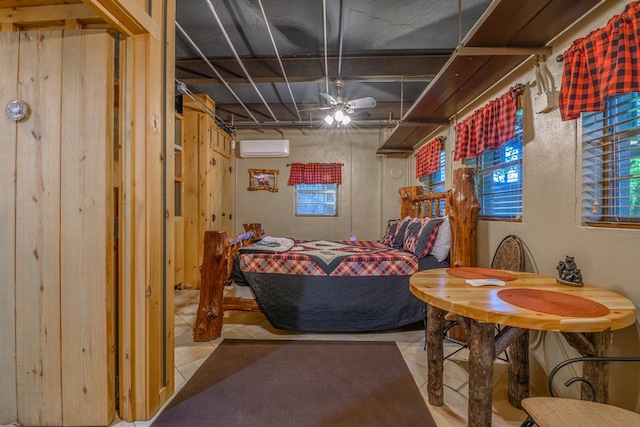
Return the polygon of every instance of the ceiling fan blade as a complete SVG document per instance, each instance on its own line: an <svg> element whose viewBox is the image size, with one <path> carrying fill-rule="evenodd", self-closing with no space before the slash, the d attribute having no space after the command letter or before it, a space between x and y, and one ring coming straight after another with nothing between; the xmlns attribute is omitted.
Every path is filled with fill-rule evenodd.
<svg viewBox="0 0 640 427"><path fill-rule="evenodd" d="M303 109L299 109L298 111L307 111L324 110L328 110L333 108L333 106L328 106L324 107L319 107Z"/></svg>
<svg viewBox="0 0 640 427"><path fill-rule="evenodd" d="M364 97L366 98L361 98L348 101L347 104L348 107L353 109L368 108L374 108L377 104L374 98L370 97Z"/></svg>
<svg viewBox="0 0 640 427"><path fill-rule="evenodd" d="M325 98L330 104L332 106L337 104L337 100L333 97L330 95L326 93L319 93L319 95Z"/></svg>

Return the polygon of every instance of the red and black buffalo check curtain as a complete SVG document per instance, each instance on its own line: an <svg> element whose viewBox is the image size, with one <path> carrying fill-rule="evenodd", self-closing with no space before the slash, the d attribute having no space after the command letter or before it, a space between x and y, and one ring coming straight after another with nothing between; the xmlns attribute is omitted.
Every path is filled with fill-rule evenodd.
<svg viewBox="0 0 640 427"><path fill-rule="evenodd" d="M470 115L455 126L456 138L454 157L455 161L477 157L485 151L499 148L515 136L515 131L518 89L514 87L500 97L493 100Z"/></svg>
<svg viewBox="0 0 640 427"><path fill-rule="evenodd" d="M288 185L305 184L342 184L342 177L341 168L342 164L338 163L292 163L290 166L290 175L288 181Z"/></svg>
<svg viewBox="0 0 640 427"><path fill-rule="evenodd" d="M616 94L640 91L640 0L627 5L623 14L612 17L604 27L593 31L585 37L575 40L562 56L564 63L561 89L559 96L559 107L562 120L570 120L580 117L581 112L603 111L605 97Z"/></svg>
<svg viewBox="0 0 640 427"><path fill-rule="evenodd" d="M434 173L440 170L440 154L442 149L443 137L437 137L419 149L416 155L416 178L419 179Z"/></svg>

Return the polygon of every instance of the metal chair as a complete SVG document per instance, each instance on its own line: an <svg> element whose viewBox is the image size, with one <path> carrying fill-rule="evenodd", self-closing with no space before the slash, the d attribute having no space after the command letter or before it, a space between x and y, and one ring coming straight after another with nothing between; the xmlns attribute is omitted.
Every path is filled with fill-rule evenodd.
<svg viewBox="0 0 640 427"><path fill-rule="evenodd" d="M640 357L607 356L609 357L584 356L566 360L557 365L550 373L548 379L548 389L550 397L534 397L522 399L522 406L528 416L520 427L538 426L543 427L560 426L567 427L600 426L622 427L640 425L640 414L621 408L612 405L596 402L596 397L595 389L592 383L582 377L574 377L563 383L567 387L577 381L583 382L590 388L590 400L583 400L555 397L552 387L554 377L562 368L572 363L588 361L619 362L640 362Z"/></svg>

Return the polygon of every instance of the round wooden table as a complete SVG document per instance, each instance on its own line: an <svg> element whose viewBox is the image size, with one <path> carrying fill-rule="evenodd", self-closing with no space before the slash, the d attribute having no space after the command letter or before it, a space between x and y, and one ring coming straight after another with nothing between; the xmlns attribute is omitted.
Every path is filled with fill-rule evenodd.
<svg viewBox="0 0 640 427"><path fill-rule="evenodd" d="M492 372L494 359L509 347L509 402L518 408L522 399L528 397L529 376L528 361L528 329L561 332L570 344L583 355L610 356L612 338L611 331L635 324L635 306L628 298L609 290L588 284L578 287L557 284L555 277L523 272L510 272L517 278L505 282L505 286L487 286L473 287L466 283L466 279L449 274L446 268L420 271L410 278L410 291L427 304L428 399L431 405L443 406L443 337L444 317L447 312L456 313L469 338L469 413L468 424L472 426L491 425L492 397ZM584 298L606 306L609 310L608 314L595 317L579 317L551 314L520 307L506 302L498 296L498 291L517 288L549 291ZM593 382L601 403L608 403L608 369L604 362L586 362L583 369L583 376ZM502 325L499 335L495 335L495 325ZM583 397L588 391L586 385L583 389Z"/></svg>

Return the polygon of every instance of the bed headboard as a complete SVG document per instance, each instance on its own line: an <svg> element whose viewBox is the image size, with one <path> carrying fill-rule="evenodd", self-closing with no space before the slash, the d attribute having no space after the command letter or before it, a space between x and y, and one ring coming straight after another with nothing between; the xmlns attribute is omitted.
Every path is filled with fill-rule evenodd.
<svg viewBox="0 0 640 427"><path fill-rule="evenodd" d="M452 246L450 252L450 265L458 267L465 266L477 266L477 236L478 214L480 210L480 205L475 192L475 171L471 168L459 168L454 171L452 187L448 191L436 193L422 193L422 186L403 187L399 189L400 196L402 200L401 209L401 218L409 217L437 217L441 215L443 203L444 205L444 214L449 216L452 235Z"/></svg>

